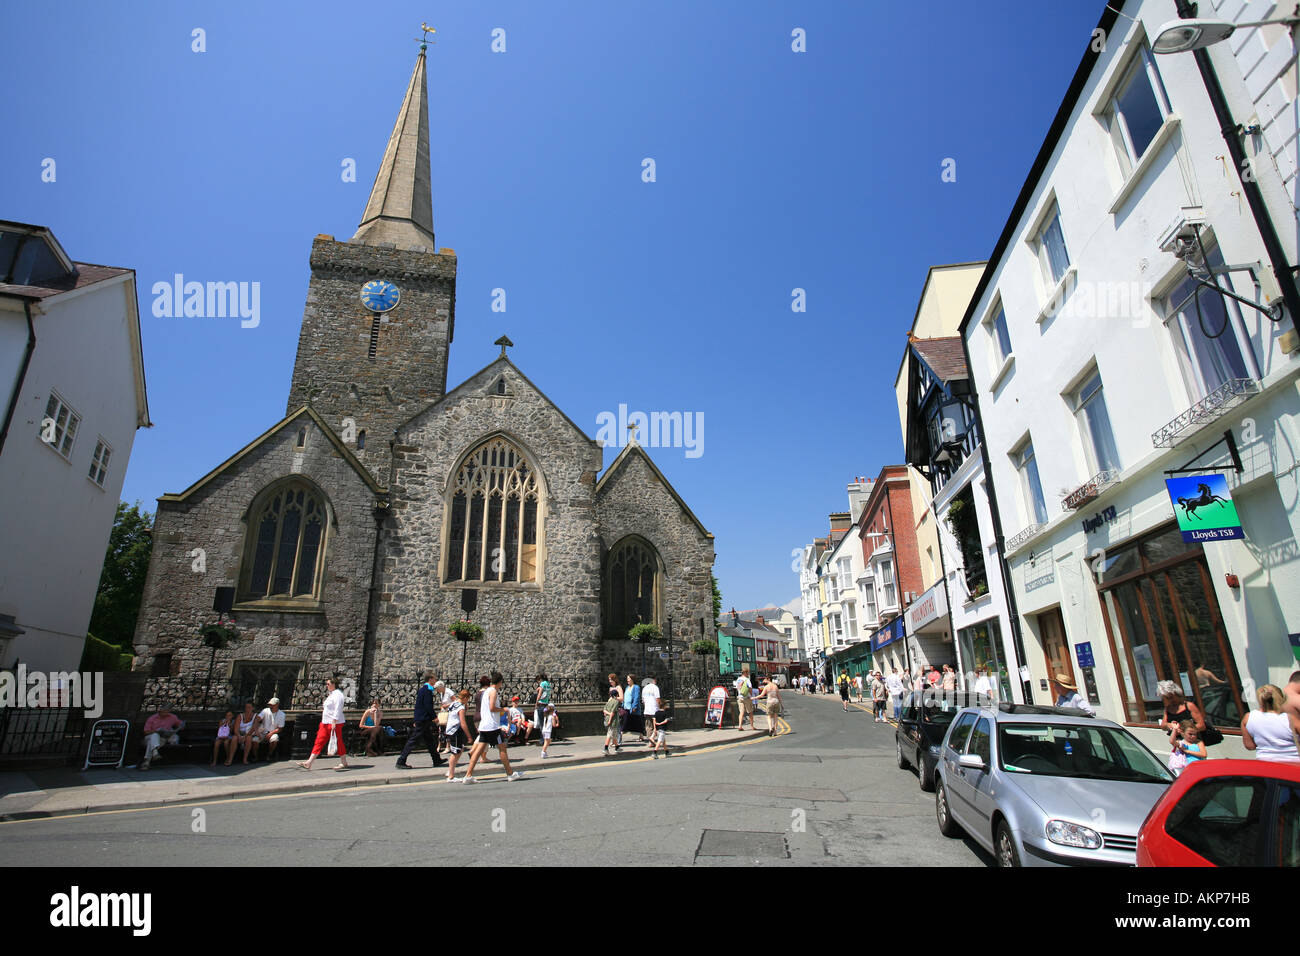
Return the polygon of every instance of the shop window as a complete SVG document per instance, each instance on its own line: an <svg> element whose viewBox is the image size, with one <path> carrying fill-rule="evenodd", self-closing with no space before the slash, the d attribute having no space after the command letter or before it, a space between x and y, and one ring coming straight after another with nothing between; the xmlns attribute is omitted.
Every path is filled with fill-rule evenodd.
<svg viewBox="0 0 1300 956"><path fill-rule="evenodd" d="M1164 714L1157 684L1162 680L1174 681L1220 730L1236 730L1244 714L1242 688L1201 546L1184 544L1175 526L1109 552L1098 574L1104 621L1118 668L1127 721L1155 725Z"/></svg>

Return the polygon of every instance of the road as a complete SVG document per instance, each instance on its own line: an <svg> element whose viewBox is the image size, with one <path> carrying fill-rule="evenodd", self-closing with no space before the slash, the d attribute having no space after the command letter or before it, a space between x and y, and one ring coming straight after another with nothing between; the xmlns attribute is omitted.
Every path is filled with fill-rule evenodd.
<svg viewBox="0 0 1300 956"><path fill-rule="evenodd" d="M970 841L942 838L935 823L933 795L920 792L914 773L896 768L892 728L854 707L845 715L836 699L785 694L790 733L771 739L729 744L722 729L719 747L659 760L643 757L590 766L542 769L535 747L524 751L526 778L511 784L494 775L471 787L440 782L210 802L200 806L117 812L0 824L0 865L116 866L516 865L611 865L636 859L640 865L790 865L987 866L993 861Z"/></svg>

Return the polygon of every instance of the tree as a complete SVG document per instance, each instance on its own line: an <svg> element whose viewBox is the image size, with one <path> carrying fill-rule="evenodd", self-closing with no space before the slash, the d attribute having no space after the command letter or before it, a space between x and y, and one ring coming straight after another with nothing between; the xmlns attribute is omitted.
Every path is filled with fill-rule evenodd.
<svg viewBox="0 0 1300 956"><path fill-rule="evenodd" d="M722 607L722 597L716 576L711 575L713 602L713 608L714 626L715 632L720 626L720 619Z"/></svg>
<svg viewBox="0 0 1300 956"><path fill-rule="evenodd" d="M133 506L119 501L110 538L89 629L103 641L127 652L132 651L134 634L151 553L153 516L141 509L139 501Z"/></svg>

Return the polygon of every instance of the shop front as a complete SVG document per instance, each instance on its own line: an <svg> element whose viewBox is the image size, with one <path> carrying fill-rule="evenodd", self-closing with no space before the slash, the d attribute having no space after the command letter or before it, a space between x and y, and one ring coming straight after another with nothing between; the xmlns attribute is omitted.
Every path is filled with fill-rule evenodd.
<svg viewBox="0 0 1300 956"><path fill-rule="evenodd" d="M997 618L992 618L961 629L958 633L958 644L960 651L965 689L993 694L1003 701L1014 701L1011 676L1007 663L1003 658L1001 632Z"/></svg>
<svg viewBox="0 0 1300 956"><path fill-rule="evenodd" d="M872 655L876 668L886 675L896 668L901 673L908 671L910 667L906 652L906 637L905 621L903 617L897 617L880 627L872 634L870 643Z"/></svg>
<svg viewBox="0 0 1300 956"><path fill-rule="evenodd" d="M955 670L960 670L950 635L946 583L941 580L916 598L909 606L904 615L909 651L908 656L914 666L931 665L940 668L946 664L953 666Z"/></svg>

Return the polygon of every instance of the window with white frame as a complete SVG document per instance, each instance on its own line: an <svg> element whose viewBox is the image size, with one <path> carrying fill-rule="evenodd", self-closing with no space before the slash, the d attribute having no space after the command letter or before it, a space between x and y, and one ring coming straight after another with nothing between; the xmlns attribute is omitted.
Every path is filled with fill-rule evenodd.
<svg viewBox="0 0 1300 956"><path fill-rule="evenodd" d="M852 583L851 558L842 558L837 562L839 571L839 579L842 583L844 591L852 594Z"/></svg>
<svg viewBox="0 0 1300 956"><path fill-rule="evenodd" d="M827 588L828 602L834 602L838 601L838 576L834 573L830 573L828 576Z"/></svg>
<svg viewBox="0 0 1300 956"><path fill-rule="evenodd" d="M1094 369L1070 395L1068 399L1077 420L1090 474L1120 469L1120 461L1103 392L1099 371Z"/></svg>
<svg viewBox="0 0 1300 956"><path fill-rule="evenodd" d="M1166 327L1171 335L1189 393L1198 401L1229 381L1252 378L1243 353L1240 323L1236 305L1187 276L1162 302ZM1210 267L1222 267L1222 260L1215 249L1207 256Z"/></svg>
<svg viewBox="0 0 1300 956"><path fill-rule="evenodd" d="M847 623L847 637L852 639L857 637L857 623L854 603L850 602L845 604L845 612Z"/></svg>
<svg viewBox="0 0 1300 956"><path fill-rule="evenodd" d="M882 601L882 606L887 608L896 607L897 603L895 595L894 572L891 560L886 560L880 563L880 577L883 590Z"/></svg>
<svg viewBox="0 0 1300 956"><path fill-rule="evenodd" d="M111 447L100 437L97 442L87 477L100 487L103 488L112 451Z"/></svg>
<svg viewBox="0 0 1300 956"><path fill-rule="evenodd" d="M1012 347L1010 341L1005 312L1002 302L999 299L985 323L992 342L994 358L994 370L1000 369L1012 353Z"/></svg>
<svg viewBox="0 0 1300 956"><path fill-rule="evenodd" d="M66 459L70 459L71 453L81 418L57 393L51 390L44 415L40 424L39 431L40 439Z"/></svg>
<svg viewBox="0 0 1300 956"><path fill-rule="evenodd" d="M1049 290L1055 289L1065 276L1070 266L1070 261L1064 240L1060 217L1059 207L1054 200L1042 221L1042 225L1032 241L1037 253L1046 284Z"/></svg>
<svg viewBox="0 0 1300 956"><path fill-rule="evenodd" d="M835 613L830 615L831 634L834 642L843 642L843 632L841 614Z"/></svg>
<svg viewBox="0 0 1300 956"><path fill-rule="evenodd" d="M864 621L873 622L878 620L877 604L874 578L868 578L860 584L860 589L863 599L864 609Z"/></svg>
<svg viewBox="0 0 1300 956"><path fill-rule="evenodd" d="M1020 477L1022 496L1027 517L1026 525L1046 523L1048 519L1043 491L1039 474L1032 440L1028 439L1012 452L1010 456Z"/></svg>
<svg viewBox="0 0 1300 956"><path fill-rule="evenodd" d="M1112 96L1103 112L1124 178L1127 179L1146 153L1171 111L1165 90L1152 54L1144 43L1127 67Z"/></svg>

